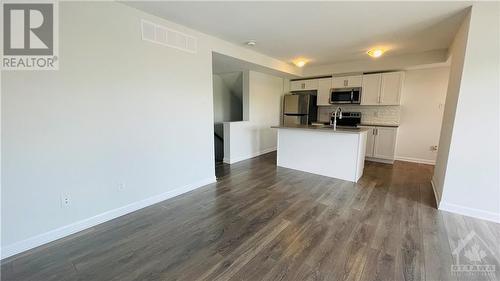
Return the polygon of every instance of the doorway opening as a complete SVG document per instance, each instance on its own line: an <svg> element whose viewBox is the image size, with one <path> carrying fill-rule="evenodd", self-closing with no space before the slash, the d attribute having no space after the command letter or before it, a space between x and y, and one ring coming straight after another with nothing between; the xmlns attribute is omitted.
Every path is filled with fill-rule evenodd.
<svg viewBox="0 0 500 281"><path fill-rule="evenodd" d="M224 64L214 56L213 63L213 92L214 126L214 153L216 172L216 177L220 176L220 171L224 169L225 164L224 163L224 150L229 145L224 143L226 132L224 132L224 123L244 121L243 106L244 108L243 93L243 71L233 71L223 68Z"/></svg>

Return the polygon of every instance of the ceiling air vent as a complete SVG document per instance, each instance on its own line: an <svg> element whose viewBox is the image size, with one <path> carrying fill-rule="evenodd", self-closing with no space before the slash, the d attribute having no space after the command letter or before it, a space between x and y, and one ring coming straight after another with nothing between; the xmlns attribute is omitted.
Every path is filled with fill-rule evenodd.
<svg viewBox="0 0 500 281"><path fill-rule="evenodd" d="M197 38L175 30L170 29L165 27L145 20L141 20L142 34L142 38L143 40L163 45L181 50L192 53L197 53Z"/></svg>

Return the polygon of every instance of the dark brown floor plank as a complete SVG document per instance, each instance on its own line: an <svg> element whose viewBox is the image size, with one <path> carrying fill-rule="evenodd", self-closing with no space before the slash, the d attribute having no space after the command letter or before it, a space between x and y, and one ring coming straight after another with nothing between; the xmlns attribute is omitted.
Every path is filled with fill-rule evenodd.
<svg viewBox="0 0 500 281"><path fill-rule="evenodd" d="M195 190L2 261L1 280L106 280L310 280L499 280L500 225L444 212L437 210L430 181L433 171L433 166L395 161L394 165L366 162L363 176L358 183L353 183L276 166L276 153L271 153L230 165L225 164L216 166L218 182ZM454 261L452 251L472 231L476 234L472 243L482 243L491 250L485 260L497 266L496 275L482 276L453 275L450 268Z"/></svg>

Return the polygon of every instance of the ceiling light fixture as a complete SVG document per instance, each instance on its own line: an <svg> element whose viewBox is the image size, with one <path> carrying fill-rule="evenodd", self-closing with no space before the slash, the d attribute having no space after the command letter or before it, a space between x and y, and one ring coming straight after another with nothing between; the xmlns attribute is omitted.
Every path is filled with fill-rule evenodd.
<svg viewBox="0 0 500 281"><path fill-rule="evenodd" d="M374 49L370 49L367 53L370 57L377 58L383 55L385 51L385 50L378 48L372 48Z"/></svg>
<svg viewBox="0 0 500 281"><path fill-rule="evenodd" d="M297 67L302 67L306 65L304 64L308 63L304 60L297 60L293 62Z"/></svg>
<svg viewBox="0 0 500 281"><path fill-rule="evenodd" d="M246 42L246 46L247 45L252 47L256 45L256 41L254 40L250 40Z"/></svg>

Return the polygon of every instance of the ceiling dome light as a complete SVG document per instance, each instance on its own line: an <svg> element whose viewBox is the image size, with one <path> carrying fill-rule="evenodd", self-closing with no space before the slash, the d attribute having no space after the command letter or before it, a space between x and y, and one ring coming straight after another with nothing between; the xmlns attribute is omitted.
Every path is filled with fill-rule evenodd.
<svg viewBox="0 0 500 281"><path fill-rule="evenodd" d="M366 53L370 56L374 58L377 58L383 55L385 51L379 48L373 48L375 49L371 49Z"/></svg>
<svg viewBox="0 0 500 281"><path fill-rule="evenodd" d="M305 66L305 65L307 62L303 60L297 60L299 61L295 61L294 63L297 67L301 67Z"/></svg>
<svg viewBox="0 0 500 281"><path fill-rule="evenodd" d="M256 45L256 41L254 40L250 40L246 42L246 46L247 45L252 47Z"/></svg>

